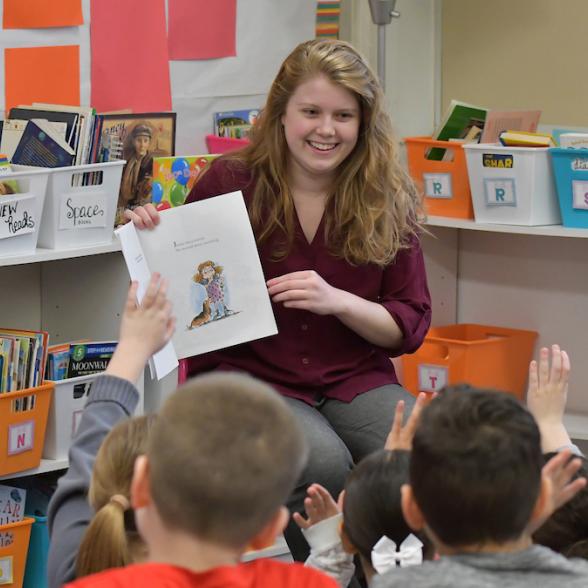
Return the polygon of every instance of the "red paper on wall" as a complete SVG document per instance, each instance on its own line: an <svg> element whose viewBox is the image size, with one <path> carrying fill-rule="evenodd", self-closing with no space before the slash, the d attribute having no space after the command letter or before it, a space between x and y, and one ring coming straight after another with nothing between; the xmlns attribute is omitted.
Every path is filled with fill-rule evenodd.
<svg viewBox="0 0 588 588"><path fill-rule="evenodd" d="M79 46L56 46L52 47L11 48L5 49L5 106L7 114L13 106L36 102L80 106L80 79Z"/></svg>
<svg viewBox="0 0 588 588"><path fill-rule="evenodd" d="M135 112L171 111L171 97L165 11L165 0L91 0L91 104L99 112L129 109Z"/></svg>
<svg viewBox="0 0 588 588"><path fill-rule="evenodd" d="M209 59L236 56L236 0L168 0L169 24L169 57L173 60Z"/></svg>

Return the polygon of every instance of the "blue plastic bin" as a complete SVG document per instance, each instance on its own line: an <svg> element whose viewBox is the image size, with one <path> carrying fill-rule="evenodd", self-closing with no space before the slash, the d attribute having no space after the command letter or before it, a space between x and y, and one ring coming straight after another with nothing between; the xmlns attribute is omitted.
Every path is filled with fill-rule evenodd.
<svg viewBox="0 0 588 588"><path fill-rule="evenodd" d="M588 149L549 148L554 173L563 226L577 228L588 228Z"/></svg>
<svg viewBox="0 0 588 588"><path fill-rule="evenodd" d="M49 537L47 520L47 516L38 516L32 515L35 520L32 526L26 564L23 588L47 588L48 584L47 579L47 564L49 545Z"/></svg>

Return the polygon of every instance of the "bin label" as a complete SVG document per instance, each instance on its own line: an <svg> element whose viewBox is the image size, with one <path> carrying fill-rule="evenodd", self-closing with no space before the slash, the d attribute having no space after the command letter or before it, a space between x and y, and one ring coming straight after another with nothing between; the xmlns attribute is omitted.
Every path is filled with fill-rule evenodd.
<svg viewBox="0 0 588 588"><path fill-rule="evenodd" d="M487 207L507 206L512 207L517 207L517 202L516 197L515 182L514 178L488 178L484 179L485 203Z"/></svg>
<svg viewBox="0 0 588 588"><path fill-rule="evenodd" d="M452 178L450 173L442 173L440 174L423 174L423 177L425 185L425 196L429 198L446 199L452 199Z"/></svg>
<svg viewBox="0 0 588 588"><path fill-rule="evenodd" d="M75 193L63 195L60 201L60 205L58 226L59 230L73 230L95 228L106 228L107 204L106 194L103 192L91 192L89 193Z"/></svg>
<svg viewBox="0 0 588 588"><path fill-rule="evenodd" d="M482 156L483 167L501 168L505 168L512 169L514 166L514 160L513 155L509 154L504 154L484 153Z"/></svg>
<svg viewBox="0 0 588 588"><path fill-rule="evenodd" d="M419 391L429 392L431 393L440 391L445 386L448 384L448 368L445 366L426 364L420 364L418 367L418 373Z"/></svg>
<svg viewBox="0 0 588 588"><path fill-rule="evenodd" d="M12 197L4 196L0 199L0 239L23 235L33 233L37 224L36 213L36 196L33 194L28 194L24 196L16 196Z"/></svg>
<svg viewBox="0 0 588 588"><path fill-rule="evenodd" d="M8 455L13 455L32 450L34 443L34 420L30 420L8 426Z"/></svg>
<svg viewBox="0 0 588 588"><path fill-rule="evenodd" d="M572 181L573 203L573 209L588 210L588 181Z"/></svg>
<svg viewBox="0 0 588 588"><path fill-rule="evenodd" d="M584 158L574 158L576 159L572 160L571 167L572 171L587 170L588 170L588 159Z"/></svg>
<svg viewBox="0 0 588 588"><path fill-rule="evenodd" d="M0 585L9 584L13 584L13 556L7 556L0 558Z"/></svg>

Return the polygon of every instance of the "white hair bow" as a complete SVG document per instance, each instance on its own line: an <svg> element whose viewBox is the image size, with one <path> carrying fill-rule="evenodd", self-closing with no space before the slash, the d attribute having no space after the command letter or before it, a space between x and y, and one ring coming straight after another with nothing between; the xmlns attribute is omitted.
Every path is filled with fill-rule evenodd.
<svg viewBox="0 0 588 588"><path fill-rule="evenodd" d="M423 543L413 534L409 534L401 544L398 552L396 543L384 535L375 545L371 553L372 566L378 574L382 574L399 564L401 568L421 564L423 559L422 552Z"/></svg>

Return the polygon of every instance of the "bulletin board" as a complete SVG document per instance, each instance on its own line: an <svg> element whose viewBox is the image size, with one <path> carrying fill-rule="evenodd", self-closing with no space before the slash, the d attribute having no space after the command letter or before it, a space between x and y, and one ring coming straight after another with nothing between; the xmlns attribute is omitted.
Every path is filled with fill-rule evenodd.
<svg viewBox="0 0 588 588"><path fill-rule="evenodd" d="M212 131L212 114L217 111L254 108L262 106L268 89L283 60L297 44L315 36L317 0L237 0L236 43L236 57L195 61L170 61L170 78L173 109L177 114L176 154L205 153L204 136ZM2 74L2 90L0 94L0 111L4 112L4 49L14 47L80 45L80 96L82 105L90 105L90 0L82 0L84 24L76 27L39 29L2 29L0 37L0 70Z"/></svg>

